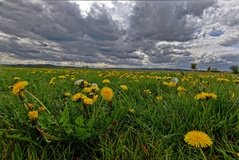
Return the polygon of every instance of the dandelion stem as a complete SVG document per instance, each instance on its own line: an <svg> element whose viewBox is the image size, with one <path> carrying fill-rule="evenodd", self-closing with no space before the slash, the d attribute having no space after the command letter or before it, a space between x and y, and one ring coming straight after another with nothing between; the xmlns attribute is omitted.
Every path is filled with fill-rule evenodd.
<svg viewBox="0 0 239 160"><path fill-rule="evenodd" d="M50 111L49 111L45 105L36 97L32 94L26 90L24 91L31 96L36 100L45 108L47 112L51 115Z"/></svg>
<svg viewBox="0 0 239 160"><path fill-rule="evenodd" d="M202 148L200 148L200 151L203 156L203 159L206 160L207 160L207 159L203 151L202 152Z"/></svg>

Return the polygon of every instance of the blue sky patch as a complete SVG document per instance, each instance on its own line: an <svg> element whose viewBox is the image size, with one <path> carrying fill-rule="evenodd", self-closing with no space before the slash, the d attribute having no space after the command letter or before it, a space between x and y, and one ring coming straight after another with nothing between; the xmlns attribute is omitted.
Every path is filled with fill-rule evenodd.
<svg viewBox="0 0 239 160"><path fill-rule="evenodd" d="M224 32L225 31L219 30L212 30L209 34L210 36L217 37L221 36Z"/></svg>

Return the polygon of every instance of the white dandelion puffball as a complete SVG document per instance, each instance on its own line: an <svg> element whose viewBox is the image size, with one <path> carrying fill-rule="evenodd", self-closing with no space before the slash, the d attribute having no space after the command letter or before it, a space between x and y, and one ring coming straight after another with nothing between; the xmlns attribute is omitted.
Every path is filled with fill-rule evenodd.
<svg viewBox="0 0 239 160"><path fill-rule="evenodd" d="M74 82L74 85L80 85L85 81L81 79L77 80Z"/></svg>
<svg viewBox="0 0 239 160"><path fill-rule="evenodd" d="M177 77L173 77L171 81L171 82L175 82L173 83L177 84L179 80L178 79Z"/></svg>

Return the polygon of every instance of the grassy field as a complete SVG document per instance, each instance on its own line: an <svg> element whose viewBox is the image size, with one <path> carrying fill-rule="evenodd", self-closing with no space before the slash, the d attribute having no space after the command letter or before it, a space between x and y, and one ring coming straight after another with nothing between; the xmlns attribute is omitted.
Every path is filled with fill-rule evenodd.
<svg viewBox="0 0 239 160"><path fill-rule="evenodd" d="M191 72L134 71L100 70L82 69L20 68L0 67L0 135L0 156L2 160L15 159L19 160L28 159L50 160L57 159L74 160L78 159L89 160L95 159L114 160L125 159L129 160L148 159L158 160L165 159L173 160L184 159L239 159L239 76L227 73Z"/></svg>

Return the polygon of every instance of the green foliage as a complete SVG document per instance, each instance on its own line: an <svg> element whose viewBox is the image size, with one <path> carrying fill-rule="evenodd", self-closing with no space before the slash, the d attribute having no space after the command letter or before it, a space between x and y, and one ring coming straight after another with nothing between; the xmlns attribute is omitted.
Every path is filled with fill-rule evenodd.
<svg viewBox="0 0 239 160"><path fill-rule="evenodd" d="M239 86L237 82L238 78L234 74L222 73L161 72L155 71L132 71L69 69L2 68L0 83L0 142L0 159L98 159L203 159L203 155L209 159L237 159L239 151L238 131L239 99ZM212 139L213 145L202 150L189 146L184 140L185 134L192 130L199 130L208 134ZM74 85L74 80L82 79L91 83L97 83L100 89L107 86L113 89L115 95L111 101L104 100L100 95L100 91L96 91L91 94L84 92L84 85L78 86ZM21 99L16 95L11 94L11 86L15 83L14 76L30 82L23 92L25 97ZM98 94L98 99L91 105L85 104L82 99L72 100L73 95L77 93L84 93L88 98ZM196 101L195 96L201 92L217 94L217 99L210 98ZM38 117L34 122L29 119L29 111L38 110L39 106L43 106L48 110L38 112ZM170 83L173 77L177 77L179 80L175 87L167 86L164 82ZM119 85L126 85L129 90L123 90ZM28 102L33 104L33 110L27 107ZM53 84L48 84L53 77L56 77ZM178 86L182 86L185 90L179 92ZM110 83L101 83L105 79L109 79ZM70 92L72 96L66 96L64 92ZM57 78L64 75L64 79ZM161 100L156 97L162 96Z"/></svg>
<svg viewBox="0 0 239 160"><path fill-rule="evenodd" d="M235 66L230 66L230 71L231 69L232 73L237 74L239 73L239 66L237 65L233 65Z"/></svg>
<svg viewBox="0 0 239 160"><path fill-rule="evenodd" d="M190 68L194 70L195 68L196 70L197 64L198 63L191 63L191 67Z"/></svg>

